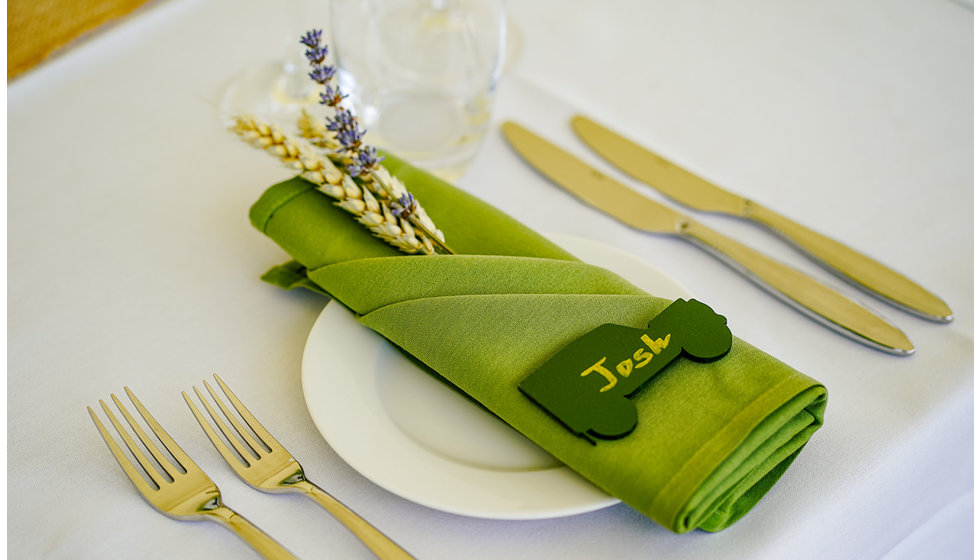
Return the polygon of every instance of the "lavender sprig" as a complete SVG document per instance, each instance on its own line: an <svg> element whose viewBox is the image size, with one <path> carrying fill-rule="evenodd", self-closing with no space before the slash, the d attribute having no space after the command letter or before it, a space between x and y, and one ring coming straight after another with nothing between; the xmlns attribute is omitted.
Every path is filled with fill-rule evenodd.
<svg viewBox="0 0 980 560"><path fill-rule="evenodd" d="M363 137L366 131L359 128L357 120L350 111L340 105L347 95L328 83L336 76L336 68L323 64L328 52L328 48L320 44L323 31L314 29L301 36L300 43L307 47L305 54L311 67L310 78L325 87L320 96L320 103L334 109L334 116L327 118L326 128L334 134L340 146L336 152L345 158L345 167L352 176L367 178L384 158L378 156L375 148L363 145Z"/></svg>
<svg viewBox="0 0 980 560"><path fill-rule="evenodd" d="M333 143L336 147L334 156L351 177L358 178L382 198L393 215L409 222L445 251L451 253L451 249L444 243L442 234L432 223L411 194L404 190L403 186L387 173L379 173L383 169L380 164L385 158L378 154L376 148L364 143L365 130L360 128L356 117L347 109L340 105L347 95L329 83L336 75L336 68L324 64L329 48L320 44L322 31L314 29L301 36L300 43L308 48L304 53L311 67L310 79L325 87L320 96L320 104L332 108L334 115L326 118L325 130L333 134Z"/></svg>
<svg viewBox="0 0 980 560"><path fill-rule="evenodd" d="M335 70L333 66L318 65L313 67L312 71L309 73L309 77L314 81L322 85L330 81L335 76Z"/></svg>
<svg viewBox="0 0 980 560"><path fill-rule="evenodd" d="M318 47L321 39L322 34L322 30L316 29L309 31L300 38L300 43L308 47L313 48Z"/></svg>

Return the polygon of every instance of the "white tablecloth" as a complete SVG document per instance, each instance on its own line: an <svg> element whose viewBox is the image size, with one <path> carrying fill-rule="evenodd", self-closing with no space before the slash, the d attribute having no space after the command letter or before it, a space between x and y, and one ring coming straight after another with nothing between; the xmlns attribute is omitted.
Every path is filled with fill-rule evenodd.
<svg viewBox="0 0 980 560"><path fill-rule="evenodd" d="M830 395L825 424L770 494L743 520L721 533L672 534L623 505L567 518L519 522L467 518L422 507L379 488L344 463L316 431L303 402L299 364L307 334L325 301L311 294L282 292L258 281L260 273L286 256L248 224L247 209L266 187L289 174L223 130L215 106L224 84L242 69L281 53L282 6L264 1L163 1L8 85L8 552L12 558L249 558L248 547L217 525L173 522L145 505L106 450L85 409L128 384L221 487L226 500L303 558L369 558L367 550L315 505L297 496L269 497L239 483L204 437L178 394L218 371L304 464L309 475L421 558L964 558L972 550L973 194L973 13L948 0L753 2L559 2L539 0L510 3L516 55L501 83L494 120L516 119L617 176L575 139L566 122L573 111L585 112L715 181L834 236L898 269L945 298L957 314L952 325L936 325L869 301L758 228L723 217L701 216L703 222L814 274L878 309L907 332L919 349L913 358L895 358L847 341L784 306L703 253L678 240L641 234L587 208L527 168L506 146L496 126L459 185L540 231L574 234L623 248L659 267L724 314L737 334L827 385ZM304 27L327 26L326 2L310 2Z"/></svg>

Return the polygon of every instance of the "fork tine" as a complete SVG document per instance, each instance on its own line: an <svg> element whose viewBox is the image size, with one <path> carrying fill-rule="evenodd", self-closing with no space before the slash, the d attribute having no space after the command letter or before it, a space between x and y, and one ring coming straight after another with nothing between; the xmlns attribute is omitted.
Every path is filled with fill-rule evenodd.
<svg viewBox="0 0 980 560"><path fill-rule="evenodd" d="M237 397L234 393L217 374L213 375L219 385L234 407L242 417L246 423L270 449L275 445L279 448L284 448L275 438L250 412Z"/></svg>
<svg viewBox="0 0 980 560"><path fill-rule="evenodd" d="M171 463L147 435L132 415L128 411L115 394L111 394L112 399L129 424L136 434L158 463L172 480L177 476L178 472Z"/></svg>
<svg viewBox="0 0 980 560"><path fill-rule="evenodd" d="M125 391L151 429L157 437L162 442L169 452L176 460L179 466L183 468L186 473L192 469L201 470L196 464L180 447L166 431L159 422L155 419L131 390L125 386Z"/></svg>
<svg viewBox="0 0 980 560"><path fill-rule="evenodd" d="M237 432L242 438L256 454L256 456L260 456L260 450L264 451L268 448L261 442L256 442L249 432L242 425L237 419L235 415L231 412L209 383L205 379L204 384L210 395Z"/></svg>
<svg viewBox="0 0 980 560"><path fill-rule="evenodd" d="M246 464L252 464L250 463L260 456L256 449L246 442L249 447L247 450L238 439L236 439L227 425L216 411L208 402L201 391L195 386L194 388L195 392L207 411L226 439L240 455Z"/></svg>
<svg viewBox="0 0 980 560"><path fill-rule="evenodd" d="M149 459L145 456L105 402L100 399L100 404L103 410L130 451L142 468L145 473L159 489L163 483L160 472L150 463Z"/></svg>
<svg viewBox="0 0 980 560"><path fill-rule="evenodd" d="M234 467L240 465L249 466L254 456L250 454L245 454L245 451L235 439L231 437L221 422L217 420L215 412L208 404L199 390L194 385L194 391L210 416L214 419L219 428L234 448L237 455L232 450L211 426L186 392L182 392L185 400L200 425L212 443L227 462Z"/></svg>
<svg viewBox="0 0 980 560"><path fill-rule="evenodd" d="M156 489L150 486L128 458L100 420L91 406L87 407L91 417L102 437L119 464L126 474L141 493L145 495L156 490Z"/></svg>

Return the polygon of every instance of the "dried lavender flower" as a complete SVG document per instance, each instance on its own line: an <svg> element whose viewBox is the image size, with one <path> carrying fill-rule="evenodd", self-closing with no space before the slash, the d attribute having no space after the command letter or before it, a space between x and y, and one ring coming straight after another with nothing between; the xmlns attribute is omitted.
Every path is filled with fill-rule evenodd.
<svg viewBox="0 0 980 560"><path fill-rule="evenodd" d="M322 30L313 29L315 30L308 31L305 35L303 35L300 40L300 43L310 48L316 48L319 44L322 34Z"/></svg>
<svg viewBox="0 0 980 560"><path fill-rule="evenodd" d="M365 146L356 154L356 162L363 168L368 170L373 169L383 161L384 157L378 155L375 147L371 146Z"/></svg>
<svg viewBox="0 0 980 560"><path fill-rule="evenodd" d="M308 60L313 64L319 65L324 61L328 53L327 47L316 46L306 50L305 54Z"/></svg>
<svg viewBox="0 0 980 560"><path fill-rule="evenodd" d="M326 128L331 131L336 132L347 129L356 128L356 122L351 112L347 109L342 107L338 107L333 118L328 117Z"/></svg>
<svg viewBox="0 0 980 560"><path fill-rule="evenodd" d="M355 156L357 155L358 149L361 143L362 137L364 130L360 130L356 127L342 128L336 131L336 135L337 141L341 144L342 149L338 151L346 151L355 152Z"/></svg>
<svg viewBox="0 0 980 560"><path fill-rule="evenodd" d="M324 85L334 77L336 71L334 67L326 65L318 65L313 67L313 70L309 73L309 77L314 81L322 85Z"/></svg>
<svg viewBox="0 0 980 560"><path fill-rule="evenodd" d="M330 85L326 85L325 90L320 95L320 104L332 107L336 107L341 103L344 98L349 97L345 94L342 94L339 88L335 89Z"/></svg>
<svg viewBox="0 0 980 560"><path fill-rule="evenodd" d="M400 217L402 213L413 214L417 211L417 204L412 193L405 193L398 198L397 203L393 202L390 204L393 215Z"/></svg>

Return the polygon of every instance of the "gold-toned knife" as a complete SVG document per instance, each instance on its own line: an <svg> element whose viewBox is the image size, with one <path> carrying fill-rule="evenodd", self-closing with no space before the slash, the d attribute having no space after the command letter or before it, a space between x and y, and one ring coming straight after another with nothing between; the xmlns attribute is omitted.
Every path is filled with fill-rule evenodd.
<svg viewBox="0 0 980 560"><path fill-rule="evenodd" d="M583 142L605 159L629 175L653 187L675 201L697 210L731 215L748 219L766 226L817 262L847 281L882 300L919 317L938 322L950 322L954 316L951 310L942 300L899 273L872 259L834 240L801 225L757 203L727 191L686 170L596 122L579 114L572 119L572 128Z"/></svg>
<svg viewBox="0 0 980 560"><path fill-rule="evenodd" d="M516 123L507 122L502 125L503 134L515 150L538 171L588 204L639 230L678 236L709 252L778 298L804 314L837 332L873 348L897 355L908 355L914 352L914 347L904 333L864 307L797 270L774 260L634 191L610 178L568 153Z"/></svg>

